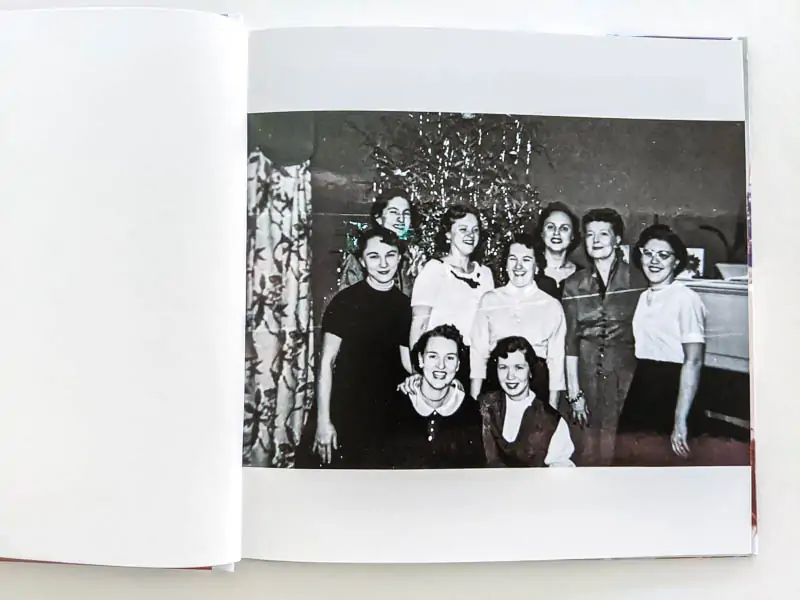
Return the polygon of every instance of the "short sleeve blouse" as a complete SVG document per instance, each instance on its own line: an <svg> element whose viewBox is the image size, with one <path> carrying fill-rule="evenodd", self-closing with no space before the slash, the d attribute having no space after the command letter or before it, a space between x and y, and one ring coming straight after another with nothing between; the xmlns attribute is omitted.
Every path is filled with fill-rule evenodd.
<svg viewBox="0 0 800 600"><path fill-rule="evenodd" d="M706 343L705 326L707 311L700 296L694 291L679 281L675 281L666 288L657 291L649 290L641 294L633 319L633 330L635 341L635 353L637 358L664 362L683 363L684 358L683 343Z"/></svg>
<svg viewBox="0 0 800 600"><path fill-rule="evenodd" d="M430 307L431 311L428 326L428 330L443 324L453 324L462 334L465 344L469 345L472 326L481 297L488 291L494 289L494 283L491 271L487 266L477 264L471 274L458 273L449 265L437 259L432 259L423 266L414 284L411 299L411 307L423 306Z"/></svg>

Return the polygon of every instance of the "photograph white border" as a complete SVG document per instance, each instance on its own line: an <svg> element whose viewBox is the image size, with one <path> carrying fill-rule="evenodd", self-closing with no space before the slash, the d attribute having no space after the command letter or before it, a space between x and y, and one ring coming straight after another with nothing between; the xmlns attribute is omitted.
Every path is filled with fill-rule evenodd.
<svg viewBox="0 0 800 600"><path fill-rule="evenodd" d="M539 34L503 31L482 31L417 28L328 28L269 29L250 33L248 113L345 110L349 111L460 112L554 116L721 121L745 121L744 39L721 40Z"/></svg>
<svg viewBox="0 0 800 600"><path fill-rule="evenodd" d="M465 562L597 558L747 555L753 552L750 467L670 468L507 469L472 471L329 471L244 468L244 557L313 562ZM331 110L478 112L555 116L724 121L745 121L744 41L580 36L461 30L357 28L316 28L251 32L250 49L249 113Z"/></svg>

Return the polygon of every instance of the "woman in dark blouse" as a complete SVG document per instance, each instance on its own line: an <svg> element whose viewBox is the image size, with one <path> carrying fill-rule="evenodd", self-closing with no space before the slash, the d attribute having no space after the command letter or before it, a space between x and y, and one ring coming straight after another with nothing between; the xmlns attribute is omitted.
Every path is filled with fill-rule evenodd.
<svg viewBox="0 0 800 600"><path fill-rule="evenodd" d="M642 273L625 262L619 249L624 229L622 217L612 208L590 210L582 219L585 249L592 262L592 267L578 272L565 281L563 303L567 325L566 346L566 366L568 399L576 422L572 426L571 436L576 447L576 463L580 466L609 466L614 460L616 430L621 410L636 368L632 321L639 297L648 285Z"/></svg>
<svg viewBox="0 0 800 600"><path fill-rule="evenodd" d="M481 395L479 402L481 408L483 444L488 467L519 467L574 466L570 460L573 444L553 443L560 425L563 437L568 442L568 431L560 415L547 401L549 388L546 363L536 355L530 343L523 337L514 336L501 339L490 354L488 372L497 380L492 388L496 390Z"/></svg>
<svg viewBox="0 0 800 600"><path fill-rule="evenodd" d="M395 285L395 275L400 261L401 243L392 231L382 228L372 228L361 232L357 242L356 254L367 277L337 293L326 308L322 321L322 349L320 358L315 410L310 412L298 450L297 468L379 468L384 421L390 401L394 398L396 386L405 378L410 370L407 336L411 315L409 300Z"/></svg>
<svg viewBox="0 0 800 600"><path fill-rule="evenodd" d="M391 416L388 421L384 456L387 467L399 469L472 468L485 466L481 440L481 420L477 402L466 394L456 380L460 359L465 351L461 335L456 327L444 324L436 327L422 334L411 353L412 365L418 374L399 386L401 392L392 404Z"/></svg>
<svg viewBox="0 0 800 600"><path fill-rule="evenodd" d="M539 271L535 279L540 288L560 300L562 295L565 281L571 275L581 270L582 267L569 258L572 253L580 244L579 220L567 206L559 202L553 202L544 208L541 213L534 229L533 235L543 260L539 265Z"/></svg>

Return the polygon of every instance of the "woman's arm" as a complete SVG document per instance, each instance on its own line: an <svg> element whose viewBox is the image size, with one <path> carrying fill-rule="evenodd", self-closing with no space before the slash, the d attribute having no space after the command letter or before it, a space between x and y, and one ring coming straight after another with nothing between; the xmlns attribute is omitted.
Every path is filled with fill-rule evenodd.
<svg viewBox="0 0 800 600"><path fill-rule="evenodd" d="M409 340L409 348L413 348L424 332L427 331L432 310L432 306L412 306L412 316Z"/></svg>
<svg viewBox="0 0 800 600"><path fill-rule="evenodd" d="M576 401L569 403L574 418L579 425L585 425L588 421L585 397L578 397L581 391L579 375L579 341L578 332L579 328L578 311L578 301L573 290L572 279L568 279L565 285L562 304L565 318L565 364L567 397Z"/></svg>
<svg viewBox="0 0 800 600"><path fill-rule="evenodd" d="M338 442L335 429L330 416L330 407L333 373L333 367L341 345L341 338L326 331L323 337L323 342L320 360L320 366L317 384L317 428L315 436L314 449L320 456L324 463L331 463L334 448L338 448Z"/></svg>
<svg viewBox="0 0 800 600"><path fill-rule="evenodd" d="M574 398L580 390L580 386L578 373L579 365L579 360L577 356L566 355L565 360L567 393L570 398Z"/></svg>
<svg viewBox="0 0 800 600"><path fill-rule="evenodd" d="M434 259L425 263L414 283L411 298L412 313L408 347L411 351L421 336L428 328L433 308L438 301L442 278L442 262Z"/></svg>
<svg viewBox="0 0 800 600"><path fill-rule="evenodd" d="M689 448L687 442L687 424L688 416L696 394L703 364L704 343L684 343L683 347L685 356L680 375L680 387L675 412L675 424L672 436L672 445L674 453L686 457L689 453Z"/></svg>
<svg viewBox="0 0 800 600"><path fill-rule="evenodd" d="M485 293L481 299L476 313L470 333L470 388L469 392L472 398L476 398L480 395L483 382L486 378L486 372L487 362L490 350L491 326L489 305L491 293Z"/></svg>
<svg viewBox="0 0 800 600"><path fill-rule="evenodd" d="M413 371L410 358L410 352L408 347L404 346L400 346L400 351L401 361L403 366L407 373L413 374Z"/></svg>
<svg viewBox="0 0 800 600"><path fill-rule="evenodd" d="M566 326L565 316L563 310L559 307L556 326L547 341L547 355L546 360L549 373L549 380L550 392L549 397L550 405L554 408L558 408L560 393L566 388L565 377L565 348Z"/></svg>
<svg viewBox="0 0 800 600"><path fill-rule="evenodd" d="M472 398L476 398L480 394L483 384L484 379L482 378L470 377L470 388L469 393Z"/></svg>

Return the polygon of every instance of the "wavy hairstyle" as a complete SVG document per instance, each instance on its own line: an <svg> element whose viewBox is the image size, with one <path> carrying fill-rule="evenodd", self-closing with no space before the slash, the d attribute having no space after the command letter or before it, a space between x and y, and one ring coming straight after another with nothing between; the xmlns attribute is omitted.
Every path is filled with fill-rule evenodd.
<svg viewBox="0 0 800 600"><path fill-rule="evenodd" d="M418 225L418 221L419 215L416 207L411 200L411 195L406 189L394 187L382 191L377 195L370 208L370 223L375 227L381 226L377 219L381 216L388 204L392 199L400 197L404 199L408 202L411 215L409 229L414 230Z"/></svg>
<svg viewBox="0 0 800 600"><path fill-rule="evenodd" d="M643 270L642 259L642 249L648 242L655 239L668 243L671 247L677 259L677 263L673 272L673 278L687 268L689 260L689 256L687 247L681 239L669 226L660 224L650 226L643 230L633 249L631 259L634 265L641 270Z"/></svg>
<svg viewBox="0 0 800 600"><path fill-rule="evenodd" d="M504 247L501 256L501 260L500 264L501 268L500 277L503 282L507 283L508 277L506 270L506 265L512 245L517 244L521 245L532 250L537 270L537 274L543 275L546 268L546 260L543 249L540 245L536 243L536 239L533 234L527 233L515 233Z"/></svg>
<svg viewBox="0 0 800 600"><path fill-rule="evenodd" d="M441 218L438 230L434 238L434 247L439 256L446 256L450 250L450 244L447 239L454 222L470 214L476 217L478 223L479 233L479 238L478 243L469 258L473 261L479 262L483 256L483 252L485 237L480 212L474 207L464 203L456 203L447 207Z"/></svg>
<svg viewBox="0 0 800 600"><path fill-rule="evenodd" d="M545 360L537 356L528 340L520 336L509 336L499 340L490 353L487 365L487 391L502 390L499 382L498 371L499 358L506 358L517 350L522 352L529 367L530 387L536 396L547 404L549 396L549 372Z"/></svg>
<svg viewBox="0 0 800 600"><path fill-rule="evenodd" d="M461 334L457 328L453 325L447 324L442 324L423 333L415 344L411 351L411 357L412 368L418 373L423 373L419 363L419 358L425 351L429 340L434 337L438 337L454 341L457 347L457 351L460 363L468 359L465 345Z"/></svg>
<svg viewBox="0 0 800 600"><path fill-rule="evenodd" d="M368 242L374 238L379 238L381 242L394 247L402 254L404 250L404 245L402 241L394 232L380 226L372 226L360 231L357 236L355 250L354 254L357 259L361 259L365 251Z"/></svg>
<svg viewBox="0 0 800 600"><path fill-rule="evenodd" d="M572 239L567 249L567 256L580 246L581 242L581 233L580 222L578 218L567 205L560 202L552 202L542 210L536 223L533 232L534 240L544 253L545 247L542 235L546 219L552 214L556 212L561 212L567 215L572 225Z"/></svg>

